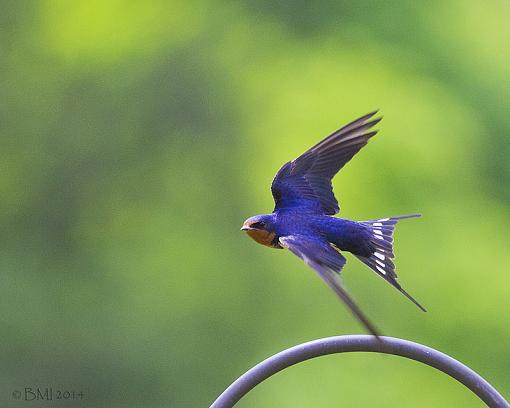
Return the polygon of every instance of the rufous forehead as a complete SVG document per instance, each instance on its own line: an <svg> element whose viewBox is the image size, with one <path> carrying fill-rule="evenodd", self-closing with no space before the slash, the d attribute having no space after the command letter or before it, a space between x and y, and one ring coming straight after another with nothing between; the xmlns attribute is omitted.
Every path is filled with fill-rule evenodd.
<svg viewBox="0 0 510 408"><path fill-rule="evenodd" d="M243 226L245 226L249 227L256 222L257 221L255 221L251 219L248 219L244 221Z"/></svg>

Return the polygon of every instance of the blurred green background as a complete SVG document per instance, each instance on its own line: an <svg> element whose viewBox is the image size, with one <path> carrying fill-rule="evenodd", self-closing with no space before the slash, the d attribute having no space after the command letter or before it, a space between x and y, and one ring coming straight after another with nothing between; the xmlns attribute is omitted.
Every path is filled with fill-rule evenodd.
<svg viewBox="0 0 510 408"><path fill-rule="evenodd" d="M278 168L338 127L378 107L384 116L379 135L343 170L334 183L344 217L361 220L421 211L423 218L400 223L395 241L401 284L430 310L424 314L356 259L349 257L343 280L353 295L385 334L417 341L442 350L478 371L510 398L509 295L510 166L509 162L510 38L510 4L506 1L296 1L87 1L2 1L0 17L0 195L2 242L0 248L0 399L2 407L26 406L11 397L13 390L36 386L85 392L83 401L42 403L37 406L136 407L206 407L240 374L267 356L301 342L332 335L358 333L364 331L313 272L289 253L261 247L238 231L245 217L272 211L269 183ZM272 378L249 394L238 407L435 406L483 407L469 391L437 371L397 357L360 354L327 357L302 364Z"/></svg>

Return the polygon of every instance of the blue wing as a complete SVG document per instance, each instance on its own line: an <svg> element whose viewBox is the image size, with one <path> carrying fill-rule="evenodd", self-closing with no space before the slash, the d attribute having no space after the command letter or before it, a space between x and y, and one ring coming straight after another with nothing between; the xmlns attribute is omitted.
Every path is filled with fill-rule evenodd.
<svg viewBox="0 0 510 408"><path fill-rule="evenodd" d="M318 274L325 282L347 306L356 317L366 328L372 335L379 336L377 329L368 319L356 304L342 285L339 274L346 262L345 258L326 241L318 238L313 238L302 235L292 235L279 238L281 245L291 251L317 272Z"/></svg>
<svg viewBox="0 0 510 408"><path fill-rule="evenodd" d="M283 165L274 178L271 188L275 203L275 210L287 208L301 208L329 215L333 215L339 212L339 206L333 192L331 180L334 176L378 131L368 131L382 119L368 120L375 115L375 111L356 120L338 130L308 150L296 159Z"/></svg>

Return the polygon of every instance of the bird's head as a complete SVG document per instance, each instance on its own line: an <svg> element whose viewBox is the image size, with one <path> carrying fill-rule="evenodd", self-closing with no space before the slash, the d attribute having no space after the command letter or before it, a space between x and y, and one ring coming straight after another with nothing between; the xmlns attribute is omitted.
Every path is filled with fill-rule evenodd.
<svg viewBox="0 0 510 408"><path fill-rule="evenodd" d="M278 243L274 244L275 235L273 215L259 215L248 218L243 224L241 230L246 232L249 236L257 242L264 245L272 247L279 247Z"/></svg>
<svg viewBox="0 0 510 408"><path fill-rule="evenodd" d="M254 230L267 231L272 231L273 223L273 219L272 215L257 215L246 219L241 228L242 231L250 231Z"/></svg>

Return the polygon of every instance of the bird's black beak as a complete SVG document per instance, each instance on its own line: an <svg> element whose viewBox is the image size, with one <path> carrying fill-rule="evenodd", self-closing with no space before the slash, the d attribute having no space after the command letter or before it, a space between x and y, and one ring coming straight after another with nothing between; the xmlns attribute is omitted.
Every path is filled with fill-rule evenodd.
<svg viewBox="0 0 510 408"><path fill-rule="evenodd" d="M245 222L241 228L240 230L243 231L247 231L253 229Z"/></svg>

